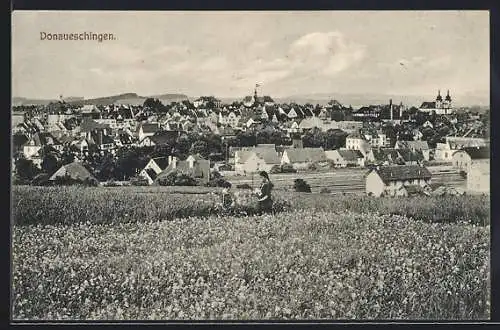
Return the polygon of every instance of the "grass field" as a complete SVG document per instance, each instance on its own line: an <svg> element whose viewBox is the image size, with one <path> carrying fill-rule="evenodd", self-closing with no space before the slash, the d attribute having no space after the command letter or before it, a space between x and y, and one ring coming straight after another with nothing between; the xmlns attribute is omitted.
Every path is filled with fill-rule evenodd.
<svg viewBox="0 0 500 330"><path fill-rule="evenodd" d="M460 196L380 199L358 196L344 196L276 192L278 199L287 199L292 208L275 216L225 217L217 216L217 195L186 193L182 190L142 187L112 188L40 187L13 187L13 319L20 319L377 319L450 319L469 320L488 319L490 294L489 273L489 198L478 196Z"/></svg>

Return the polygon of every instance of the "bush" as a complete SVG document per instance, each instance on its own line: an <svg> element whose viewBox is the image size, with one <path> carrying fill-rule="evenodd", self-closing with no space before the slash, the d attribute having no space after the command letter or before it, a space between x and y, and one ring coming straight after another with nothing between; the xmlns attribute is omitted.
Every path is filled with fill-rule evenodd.
<svg viewBox="0 0 500 330"><path fill-rule="evenodd" d="M158 180L158 184L162 186L194 186L198 185L198 184L197 180L193 177L187 174L175 171L171 172L165 176L159 178Z"/></svg>
<svg viewBox="0 0 500 330"><path fill-rule="evenodd" d="M211 187L216 187L231 188L232 184L228 181L221 177L219 178L213 179L209 181L206 185L206 186Z"/></svg>
<svg viewBox="0 0 500 330"><path fill-rule="evenodd" d="M103 184L103 186L108 187L116 187L121 186L112 179L108 181Z"/></svg>
<svg viewBox="0 0 500 330"><path fill-rule="evenodd" d="M314 163L312 163L308 165L307 168L309 170L314 171L318 169L318 166Z"/></svg>
<svg viewBox="0 0 500 330"><path fill-rule="evenodd" d="M252 188L249 184L245 183L244 184L240 184L236 185L236 188L241 189L252 189Z"/></svg>
<svg viewBox="0 0 500 330"><path fill-rule="evenodd" d="M284 173L295 173L298 171L290 164L283 164L281 167L281 172Z"/></svg>
<svg viewBox="0 0 500 330"><path fill-rule="evenodd" d="M330 194L331 192L331 190L325 187L321 189L320 192L322 194Z"/></svg>
<svg viewBox="0 0 500 330"><path fill-rule="evenodd" d="M311 188L309 184L307 184L307 182L302 179L295 179L294 182L294 190L297 192L304 192L311 193Z"/></svg>
<svg viewBox="0 0 500 330"><path fill-rule="evenodd" d="M282 170L281 169L280 165L275 165L270 169L269 173L272 174L276 174L281 173Z"/></svg>
<svg viewBox="0 0 500 330"><path fill-rule="evenodd" d="M139 177L135 177L130 180L130 184L133 186L149 186L149 183L147 179Z"/></svg>
<svg viewBox="0 0 500 330"><path fill-rule="evenodd" d="M51 184L50 180L49 182L50 175L45 173L41 173L41 174L36 175L31 182L32 185L41 186L46 186Z"/></svg>
<svg viewBox="0 0 500 330"><path fill-rule="evenodd" d="M467 172L466 172L463 170L462 169L459 173L462 178L465 179L467 178Z"/></svg>
<svg viewBox="0 0 500 330"><path fill-rule="evenodd" d="M298 171L290 164L285 164L281 165L274 165L269 172L270 174L287 173L295 173Z"/></svg>
<svg viewBox="0 0 500 330"><path fill-rule="evenodd" d="M97 187L99 185L99 181L96 179L92 177L88 177L82 182L84 186L91 187Z"/></svg>

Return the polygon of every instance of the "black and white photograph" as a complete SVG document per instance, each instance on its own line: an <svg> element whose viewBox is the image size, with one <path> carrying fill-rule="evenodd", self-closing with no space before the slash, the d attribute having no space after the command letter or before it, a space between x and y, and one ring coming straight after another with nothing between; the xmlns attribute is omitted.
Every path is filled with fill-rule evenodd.
<svg viewBox="0 0 500 330"><path fill-rule="evenodd" d="M40 11L16 10L11 13L11 238L11 321L166 321L338 321L490 321L490 244L490 14L488 10L308 11Z"/></svg>

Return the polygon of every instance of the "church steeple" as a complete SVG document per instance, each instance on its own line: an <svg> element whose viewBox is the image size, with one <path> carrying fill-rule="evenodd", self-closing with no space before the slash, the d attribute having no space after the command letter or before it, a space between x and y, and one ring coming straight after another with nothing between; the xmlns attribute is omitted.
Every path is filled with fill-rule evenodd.
<svg viewBox="0 0 500 330"><path fill-rule="evenodd" d="M445 100L447 101L451 101L451 96L450 98L449 90L447 90L447 94Z"/></svg>
<svg viewBox="0 0 500 330"><path fill-rule="evenodd" d="M437 95L436 101L442 101L442 96L440 94L440 90L438 90L438 97Z"/></svg>

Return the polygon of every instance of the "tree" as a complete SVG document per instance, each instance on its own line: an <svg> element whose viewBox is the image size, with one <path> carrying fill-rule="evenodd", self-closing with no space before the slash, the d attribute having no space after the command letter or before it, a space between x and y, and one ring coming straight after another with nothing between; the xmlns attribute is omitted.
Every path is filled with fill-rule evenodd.
<svg viewBox="0 0 500 330"><path fill-rule="evenodd" d="M33 161L28 159L22 158L20 158L15 162L17 175L20 179L25 180L32 180L36 175L40 173L40 171L33 162Z"/></svg>
<svg viewBox="0 0 500 330"><path fill-rule="evenodd" d="M186 174L180 172L174 171L172 171L166 175L159 178L158 179L158 184L162 186L196 186L198 183L195 178Z"/></svg>
<svg viewBox="0 0 500 330"><path fill-rule="evenodd" d="M61 158L59 162L59 167L63 165L66 165L71 163L74 162L75 158L74 154L68 149L70 148L65 148L61 154Z"/></svg>
<svg viewBox="0 0 500 330"><path fill-rule="evenodd" d="M147 108L156 113L162 112L166 111L166 107L163 104L159 99L149 98L147 98L144 102L143 107L146 108Z"/></svg>
<svg viewBox="0 0 500 330"><path fill-rule="evenodd" d="M309 184L304 180L302 179L295 179L294 182L294 190L297 192L304 192L311 193L311 188Z"/></svg>
<svg viewBox="0 0 500 330"><path fill-rule="evenodd" d="M193 143L189 151L190 154L200 154L202 157L207 158L210 153L210 150L208 149L208 145L206 142L202 140L198 140Z"/></svg>
<svg viewBox="0 0 500 330"><path fill-rule="evenodd" d="M42 170L46 173L50 175L51 175L57 171L59 167L59 163L58 159L54 155L49 153L44 156L41 165Z"/></svg>
<svg viewBox="0 0 500 330"><path fill-rule="evenodd" d="M115 162L112 155L109 154L104 157L103 158L101 163L97 171L99 180L102 181L106 181L115 178L116 166Z"/></svg>

